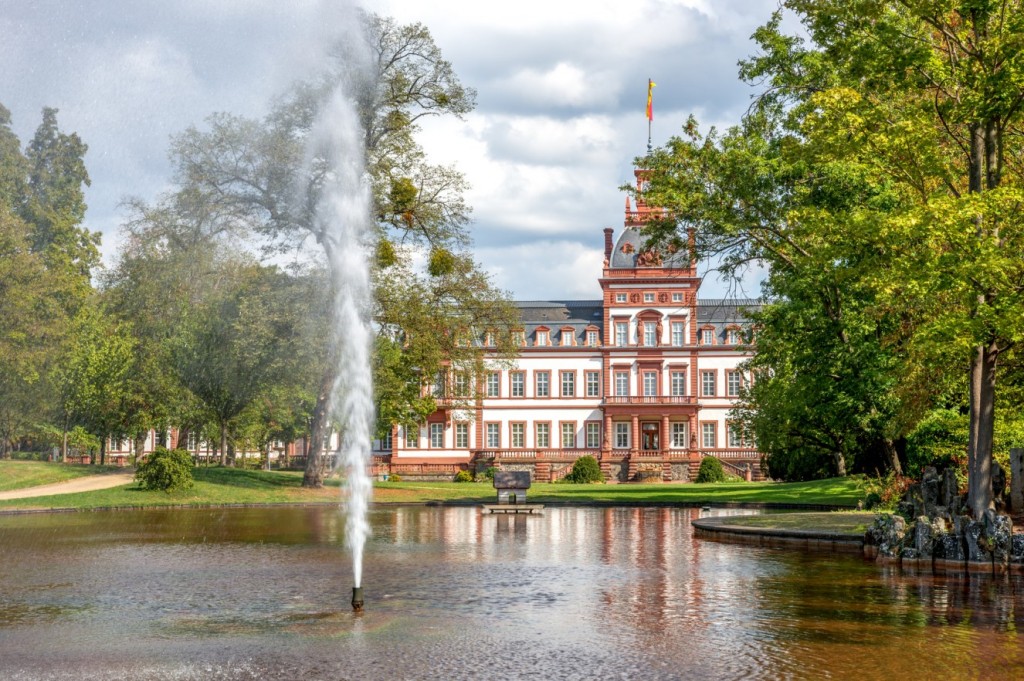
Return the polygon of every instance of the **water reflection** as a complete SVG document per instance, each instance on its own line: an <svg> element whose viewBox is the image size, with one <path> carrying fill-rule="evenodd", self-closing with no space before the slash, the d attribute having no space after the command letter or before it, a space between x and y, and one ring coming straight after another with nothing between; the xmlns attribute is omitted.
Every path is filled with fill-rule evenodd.
<svg viewBox="0 0 1024 681"><path fill-rule="evenodd" d="M354 620L347 602L351 568L342 545L344 525L336 508L234 509L0 517L0 678L76 678L505 678L868 678L903 674L909 678L1009 676L1024 671L1020 634L1024 620L1024 584L1019 576L923 575L877 566L855 557L701 541L690 527L699 510L660 508L548 508L543 516L486 516L472 508L398 507L372 512L373 537L366 550L366 616ZM517 664L496 671L493 662L512 659Z"/></svg>

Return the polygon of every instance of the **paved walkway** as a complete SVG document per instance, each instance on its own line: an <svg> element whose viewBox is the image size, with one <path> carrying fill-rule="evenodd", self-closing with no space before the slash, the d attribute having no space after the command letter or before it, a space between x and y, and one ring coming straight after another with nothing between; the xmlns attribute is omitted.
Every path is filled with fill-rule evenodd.
<svg viewBox="0 0 1024 681"><path fill-rule="evenodd" d="M0 492L0 500L6 500L27 498L101 490L121 486L131 483L134 478L134 473L113 473L81 477L63 482L13 490L5 492Z"/></svg>

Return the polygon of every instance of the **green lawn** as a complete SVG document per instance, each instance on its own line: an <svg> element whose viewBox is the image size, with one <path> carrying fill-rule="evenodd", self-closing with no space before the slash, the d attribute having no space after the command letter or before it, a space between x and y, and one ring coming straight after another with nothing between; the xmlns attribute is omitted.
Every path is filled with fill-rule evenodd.
<svg viewBox="0 0 1024 681"><path fill-rule="evenodd" d="M737 516L720 519L723 523L732 526L769 529L794 530L805 530L862 536L876 515L870 512L843 511L845 512L817 512L813 513L797 512L774 513L752 516Z"/></svg>
<svg viewBox="0 0 1024 681"><path fill-rule="evenodd" d="M0 492L61 482L80 477L112 471L125 470L112 466L69 465L34 461L18 461L0 460Z"/></svg>
<svg viewBox="0 0 1024 681"><path fill-rule="evenodd" d="M135 484L99 491L15 500L0 501L0 509L21 509L124 507L183 505L306 503L337 503L342 497L337 477L329 480L326 488L318 490L302 489L300 472L258 471L213 467L195 469L196 484L192 489L171 494L139 490ZM529 501L541 502L585 503L592 502L631 504L656 503L685 503L689 504L739 502L853 506L865 495L863 478L852 477L800 483L645 484L603 485L535 484L528 494ZM374 501L388 503L420 503L433 501L476 503L492 501L496 495L490 483L411 482L375 483ZM92 466L73 467L56 464L37 464L55 469L39 476L62 475L65 469L74 470L69 476L92 473ZM5 475L6 467L0 467L0 476Z"/></svg>

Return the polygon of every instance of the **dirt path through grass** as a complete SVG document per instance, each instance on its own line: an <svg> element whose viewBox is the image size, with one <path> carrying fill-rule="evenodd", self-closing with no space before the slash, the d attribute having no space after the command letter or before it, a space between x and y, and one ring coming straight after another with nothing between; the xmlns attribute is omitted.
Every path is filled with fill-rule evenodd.
<svg viewBox="0 0 1024 681"><path fill-rule="evenodd" d="M0 500L6 500L27 498L101 490L117 487L131 483L135 477L133 472L86 476L63 482L13 490L5 492L0 492Z"/></svg>

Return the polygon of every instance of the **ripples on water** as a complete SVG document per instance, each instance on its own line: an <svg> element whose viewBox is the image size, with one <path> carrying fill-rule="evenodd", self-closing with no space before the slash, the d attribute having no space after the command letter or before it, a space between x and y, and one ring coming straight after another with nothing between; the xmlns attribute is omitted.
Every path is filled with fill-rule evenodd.
<svg viewBox="0 0 1024 681"><path fill-rule="evenodd" d="M399 507L373 512L374 539L368 544L365 581L367 612L356 619L348 606L351 568L342 544L343 522L336 508L306 508L163 511L0 517L0 679L635 679L731 678L1019 678L1023 676L1024 582L1018 577L932 576L879 567L855 557L733 545L695 539L690 523L696 509L547 509L544 516L483 516L473 508Z"/></svg>

